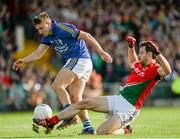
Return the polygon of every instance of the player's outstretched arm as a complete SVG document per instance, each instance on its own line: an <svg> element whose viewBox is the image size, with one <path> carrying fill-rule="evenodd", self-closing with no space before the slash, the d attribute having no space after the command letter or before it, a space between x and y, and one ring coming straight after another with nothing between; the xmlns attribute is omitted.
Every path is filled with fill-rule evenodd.
<svg viewBox="0 0 180 139"><path fill-rule="evenodd" d="M13 63L13 70L15 70L15 71L22 67L25 63L37 60L41 58L47 50L49 47L49 46L42 44L40 44L36 51L35 51L29 55L21 59L19 59Z"/></svg>
<svg viewBox="0 0 180 139"><path fill-rule="evenodd" d="M100 45L94 38L95 37L92 37L89 33L82 31L80 31L80 33L78 37L78 39L84 39L89 45L90 43L90 47L91 45L99 54L102 58L104 60L108 63L112 63L113 59L112 58L108 53L104 51Z"/></svg>
<svg viewBox="0 0 180 139"><path fill-rule="evenodd" d="M131 68L134 68L134 62L135 64L138 60L138 58L136 52L135 53L136 39L135 38L131 36L127 36L126 39L126 40L128 43L128 57L129 63Z"/></svg>

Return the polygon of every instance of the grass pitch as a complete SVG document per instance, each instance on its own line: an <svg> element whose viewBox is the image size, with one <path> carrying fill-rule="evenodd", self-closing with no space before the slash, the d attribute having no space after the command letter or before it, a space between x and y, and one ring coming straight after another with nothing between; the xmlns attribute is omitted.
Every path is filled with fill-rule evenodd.
<svg viewBox="0 0 180 139"><path fill-rule="evenodd" d="M32 131L32 120L33 112L24 112L0 113L0 138L180 138L180 108L146 108L142 109L137 119L133 122L132 127L133 125L133 134L131 135L77 135L81 132L82 126L81 122L79 121L77 125L72 126L64 130L60 131L55 129L52 133L48 135L44 134L43 129L42 127L41 129L41 133L38 134ZM92 112L90 112L91 119L93 124L96 129L105 119L105 118L104 114Z"/></svg>

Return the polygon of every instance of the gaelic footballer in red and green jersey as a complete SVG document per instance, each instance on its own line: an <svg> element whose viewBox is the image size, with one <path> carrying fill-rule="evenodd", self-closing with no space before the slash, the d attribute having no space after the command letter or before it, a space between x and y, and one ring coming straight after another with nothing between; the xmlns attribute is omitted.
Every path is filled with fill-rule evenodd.
<svg viewBox="0 0 180 139"><path fill-rule="evenodd" d="M140 109L142 106L144 102L152 91L152 90L156 84L160 81L160 77L157 71L160 66L160 65L156 63L152 63L148 65L144 66L143 67L140 61L139 61L135 63L135 68L133 72L131 74L123 87L121 88L119 93L129 102L133 105L138 109Z"/></svg>

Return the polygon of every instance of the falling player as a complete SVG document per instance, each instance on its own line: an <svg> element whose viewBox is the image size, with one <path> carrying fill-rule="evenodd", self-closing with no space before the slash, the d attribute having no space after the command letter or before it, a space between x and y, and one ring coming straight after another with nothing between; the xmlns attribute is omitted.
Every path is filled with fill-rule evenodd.
<svg viewBox="0 0 180 139"><path fill-rule="evenodd" d="M119 89L119 95L111 96L102 96L94 98L88 98L76 103L49 119L40 120L38 119L33 119L36 124L43 126L48 130L52 130L54 126L62 120L72 117L78 113L82 110L86 109L110 114L109 118L97 129L97 134L109 134L132 133L132 127L131 129L130 124L138 114L140 109L147 98L156 84L160 81L161 78L171 73L171 68L168 62L164 56L160 52L155 44L151 41L144 41L140 43L139 48L140 46L139 53L139 61L134 48L136 45L136 39L130 36L126 38L129 44L128 51L128 57L130 66L133 70L131 74L127 80L124 86ZM155 59L159 61L159 65L155 60Z"/></svg>

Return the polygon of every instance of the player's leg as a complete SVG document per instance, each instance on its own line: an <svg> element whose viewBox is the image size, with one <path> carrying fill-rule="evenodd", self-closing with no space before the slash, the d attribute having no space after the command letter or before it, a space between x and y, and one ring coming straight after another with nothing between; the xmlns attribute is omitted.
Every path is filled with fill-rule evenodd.
<svg viewBox="0 0 180 139"><path fill-rule="evenodd" d="M115 114L113 115L100 126L97 130L97 134L112 134L116 135L121 134L130 134L132 133L132 129L130 125L123 127L122 128L121 120L119 116L119 114Z"/></svg>
<svg viewBox="0 0 180 139"><path fill-rule="evenodd" d="M80 79L76 78L71 84L70 88L71 102L73 103L78 102L82 100L82 97L86 83L86 81L82 76ZM91 124L91 123L87 110L84 110L79 112L79 116L81 120L83 123L84 131L86 131L86 132L91 134L94 133L94 130Z"/></svg>
<svg viewBox="0 0 180 139"><path fill-rule="evenodd" d="M113 115L104 122L97 130L97 134L112 134L116 132L117 130L121 128L121 120L118 114L114 114L116 115Z"/></svg>
<svg viewBox="0 0 180 139"><path fill-rule="evenodd" d="M73 72L66 68L62 68L57 75L52 85L53 90L57 93L59 99L63 106L69 104L71 104L70 98L68 93L66 89L67 86L71 84L76 77L76 76Z"/></svg>
<svg viewBox="0 0 180 139"><path fill-rule="evenodd" d="M52 117L49 119L42 120L38 119L33 119L36 124L43 126L47 129L52 129L54 126L55 125L59 123L60 121L71 118L77 114L81 111L86 109L95 111L99 112L103 112L105 113L109 112L108 101L107 97L103 96L100 96L100 97L85 99L72 105L71 105L56 115Z"/></svg>
<svg viewBox="0 0 180 139"><path fill-rule="evenodd" d="M66 105L70 105L71 103L69 95L66 89L66 88L76 77L76 75L70 70L66 68L62 68L57 75L52 85L52 86L54 90L57 94L61 103L62 103L63 107L66 107ZM52 130L54 126L53 123L51 126L51 123L47 121L47 119L42 121L39 119L33 119L36 124L44 126L47 130L48 132ZM73 118L68 121L70 123L76 123L76 119Z"/></svg>
<svg viewBox="0 0 180 139"><path fill-rule="evenodd" d="M54 80L52 87L53 85L53 88L57 94L61 103L62 103L63 109L68 108L66 107L70 106L71 102L69 95L69 94L66 89L66 87L70 85L77 77L76 74L75 74L69 69L65 67L63 67L59 73L57 75L55 81ZM77 121L76 117L71 117L70 119L66 119L58 128L59 129L64 128L66 126L73 125L71 124L76 124L77 122Z"/></svg>
<svg viewBox="0 0 180 139"><path fill-rule="evenodd" d="M131 134L132 132L132 128L129 121L128 125L127 123L126 125L122 124L122 121L120 117L122 117L119 114L119 113L114 114L110 113L110 115L108 119L109 120L107 120L98 128L97 133L98 134L116 134L114 135L123 134Z"/></svg>
<svg viewBox="0 0 180 139"><path fill-rule="evenodd" d="M130 122L133 121L134 117L138 114L138 110L133 106L124 98L120 95L116 96L107 96L109 108L109 111L115 116L110 117L105 123L100 126L98 130L98 134L130 134L132 132L132 128L130 126ZM112 127L109 123L113 122L114 119L118 120L117 121L117 123L113 126L112 124ZM117 126L116 125L116 124L120 126L119 127ZM122 125L122 129L121 127ZM121 122L118 122L119 121Z"/></svg>
<svg viewBox="0 0 180 139"><path fill-rule="evenodd" d="M86 83L88 80L90 76L92 69L92 63L90 59L72 59L73 63L77 63L75 64L74 64L73 68L71 68L71 71L77 75L77 78L71 83L70 88L71 102L74 103L82 100L82 97ZM90 124L89 117L87 111L83 111L81 112L80 113L80 118L83 122L83 125L87 127L88 127L92 126ZM69 122L64 121L58 128L60 129L68 126L69 124ZM69 66L65 66L68 67L72 67L71 64ZM90 128L94 131L92 128L92 127Z"/></svg>
<svg viewBox="0 0 180 139"><path fill-rule="evenodd" d="M74 115L78 114L81 110L85 110L85 109L94 111L106 113L109 112L108 101L106 96L99 96L101 97L89 98L83 99L83 100L72 105L65 109L59 113L57 115L59 119L60 120L67 119L74 116Z"/></svg>
<svg viewBox="0 0 180 139"><path fill-rule="evenodd" d="M131 134L132 132L132 128L130 124L126 126L125 127L114 130L114 131L111 133L116 135L123 134Z"/></svg>
<svg viewBox="0 0 180 139"><path fill-rule="evenodd" d="M71 102L74 103L78 102L82 100L82 94L83 94L86 83L86 81L83 77L79 79L77 78L71 83L70 88L70 94ZM88 115L87 116L83 115L80 117L82 120L86 119L86 118ZM78 113L81 115L80 113L82 112Z"/></svg>
<svg viewBox="0 0 180 139"><path fill-rule="evenodd" d="M70 98L72 103L74 103L82 100L82 96L86 83L86 81L83 77L79 79L77 78L71 83L70 88ZM69 124L69 120L65 120L62 124L57 127L57 129L62 129L69 126L71 122ZM84 120L87 119L85 120L89 119L87 112L83 111L81 115L82 115Z"/></svg>

